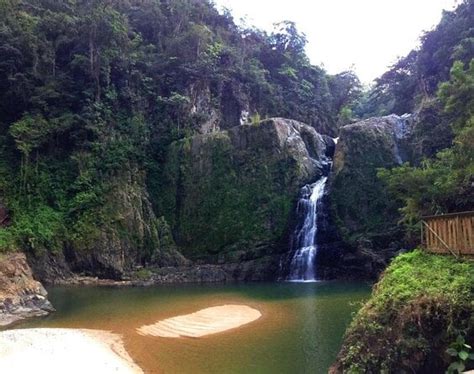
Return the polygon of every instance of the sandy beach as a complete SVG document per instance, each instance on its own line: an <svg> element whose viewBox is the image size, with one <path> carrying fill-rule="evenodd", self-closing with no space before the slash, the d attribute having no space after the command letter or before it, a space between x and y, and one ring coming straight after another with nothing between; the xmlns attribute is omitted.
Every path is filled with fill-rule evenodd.
<svg viewBox="0 0 474 374"><path fill-rule="evenodd" d="M188 337L192 337L196 338L218 333L239 327L252 322L260 318L262 314L257 310L245 305L225 305L221 306L206 308L194 313L174 317L162 320L154 324L142 326L136 330L140 335L146 335L169 338Z"/></svg>
<svg viewBox="0 0 474 374"><path fill-rule="evenodd" d="M38 373L59 374L67 373L71 374L97 373L106 374L110 373L131 374L144 373L133 361L125 350L120 336L106 331L81 329L42 328L34 329L17 329L0 332L0 373L19 374L34 372Z"/></svg>

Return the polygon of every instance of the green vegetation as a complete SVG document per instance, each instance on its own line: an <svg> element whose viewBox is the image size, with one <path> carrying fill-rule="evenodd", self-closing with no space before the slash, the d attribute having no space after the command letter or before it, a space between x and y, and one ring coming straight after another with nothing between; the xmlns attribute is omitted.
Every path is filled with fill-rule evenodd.
<svg viewBox="0 0 474 374"><path fill-rule="evenodd" d="M474 209L474 70L474 58L465 70L462 62L456 61L451 70L451 79L441 85L438 91L438 97L444 108L445 114L451 119L450 124L455 136L451 147L437 153L435 159L426 159L419 167L412 167L407 164L391 170L382 170L379 174L382 179L386 181L391 193L399 199L403 205L402 212L406 223L411 224L416 223L422 215L472 210Z"/></svg>
<svg viewBox="0 0 474 374"><path fill-rule="evenodd" d="M397 204L390 197L385 185L377 176L377 168L382 167L390 168L397 164L393 154L394 140L389 130L383 130L383 126L389 126L377 120L378 124L375 128L369 119L365 124L360 124L343 127L340 133L342 139L335 157L333 171L333 180L330 198L332 215L346 243L352 246L356 246L359 240L371 240L375 248L383 248L398 229L396 225L398 217Z"/></svg>
<svg viewBox="0 0 474 374"><path fill-rule="evenodd" d="M403 239L404 247L412 247L418 241L420 216L474 210L474 93L474 62L473 58L474 22L474 1L466 0L460 4L456 10L444 13L440 24L421 38L422 43L420 48L411 52L377 80L372 90L364 95L352 109L355 116L364 117L375 115L414 113L414 122L409 136L398 146L403 148L407 162L399 167L382 162L373 165L380 168L377 180L371 170L357 165L351 174L359 174L357 185L369 184L368 193L361 193L354 199L374 201L373 205L354 205L352 216L357 217L360 207L373 206L380 212L388 212L386 223L391 229L378 222L378 227L366 219L362 208L362 219L352 219L362 225L361 236L368 239L392 232L396 234L391 241ZM337 203L336 216L347 224L343 213L348 201ZM360 159L371 157L374 145L370 141L365 156ZM376 220L381 215L369 210L368 216ZM344 198L345 194L343 189L338 198ZM401 226L395 229L397 221ZM353 188L352 194L359 192Z"/></svg>
<svg viewBox="0 0 474 374"><path fill-rule="evenodd" d="M154 191L160 196L160 209L174 230L177 243L183 249L184 254L195 257L244 249L250 256L254 248L263 244L274 244L282 238L287 228L293 201L301 185L314 177L301 170L303 166L303 157L279 144L278 131L272 120L263 121L257 126L248 126L212 134L200 135L171 144L161 179L162 185Z"/></svg>
<svg viewBox="0 0 474 374"><path fill-rule="evenodd" d="M449 348L445 352L452 357L453 362L449 365L448 369L448 373L462 373L466 369L466 365L469 365L470 361L474 361L474 353L470 353L473 347L466 343L466 339L461 333L456 339L456 341L450 344Z"/></svg>
<svg viewBox="0 0 474 374"><path fill-rule="evenodd" d="M453 342L457 341L460 334L467 339L463 344L472 345L474 340L474 262L470 260L459 260L452 257L428 254L419 250L398 256L386 270L381 279L374 287L372 297L357 314L346 334L344 344L336 365L338 372L359 373L402 372L442 372L443 368L447 369L452 360L450 356ZM459 358L466 357L463 352ZM464 360L469 365L473 364Z"/></svg>
<svg viewBox="0 0 474 374"><path fill-rule="evenodd" d="M398 146L406 155L407 163L397 166L391 153L394 149L390 131L373 136L377 129L370 126L374 121L381 125L381 120L369 120L362 124L341 128L341 142L335 162L332 201L332 213L345 241L361 259L368 252L369 259L386 256L398 247L413 248L419 241L419 222L422 215L474 210L474 72L473 45L474 1L464 1L454 12L445 12L439 25L423 36L421 47L403 58L378 80L372 90L361 96L358 103L351 107L354 116L361 118L391 114L415 113L411 132ZM334 373L396 373L413 372L428 373L457 372L474 366L470 358L474 335L474 261L427 254L417 250L396 258L383 274L369 301L360 311L348 330L338 360L332 369Z"/></svg>
<svg viewBox="0 0 474 374"><path fill-rule="evenodd" d="M254 123L270 116L290 117L309 123L322 132L335 135L341 106L350 105L359 84L357 78L350 72L331 77L321 68L311 65L305 53L306 38L288 20L277 25L271 35L256 29L239 29L228 12L220 15L209 0L158 1L154 0L108 1L0 0L0 200L10 211L12 224L6 228L0 228L0 251L17 248L36 253L60 250L67 247L75 251L101 253L100 246L113 239L116 253L129 253L128 260L145 263L156 257L158 239L155 220L164 213L156 209L164 205L156 188L161 185L162 167L166 151L172 142L201 133L239 125L242 112L247 112ZM155 210L149 211L149 195Z"/></svg>
<svg viewBox="0 0 474 374"><path fill-rule="evenodd" d="M407 113L413 113L417 109L428 104L436 94L441 83L449 80L450 70L456 60L468 65L473 56L474 31L471 27L474 22L474 2L470 0L463 0L454 11L444 11L440 23L432 30L425 33L421 38L421 48L412 51L406 56L402 58L377 80L375 86L355 104L354 113L364 118L371 116L380 116L394 113L400 115ZM437 130L445 131L445 127L434 129L432 119L425 118L428 122L424 130L427 137L437 135Z"/></svg>

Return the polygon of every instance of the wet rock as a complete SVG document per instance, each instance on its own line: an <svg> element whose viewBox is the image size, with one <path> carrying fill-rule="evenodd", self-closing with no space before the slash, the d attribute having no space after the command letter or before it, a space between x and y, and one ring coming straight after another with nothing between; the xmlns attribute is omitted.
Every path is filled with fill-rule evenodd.
<svg viewBox="0 0 474 374"><path fill-rule="evenodd" d="M185 256L195 260L212 255L233 252L251 252L263 244L280 242L287 233L288 223L301 186L314 181L323 174L327 164L326 144L322 136L311 127L296 121L280 118L272 118L256 124L235 126L227 130L188 138L171 145L164 167L161 190L152 192L161 198L161 210L170 226L177 244Z"/></svg>
<svg viewBox="0 0 474 374"><path fill-rule="evenodd" d="M62 280L71 278L73 274L62 252L55 253L48 251L42 251L38 253L28 253L27 258L35 278L45 284L54 284L62 281Z"/></svg>

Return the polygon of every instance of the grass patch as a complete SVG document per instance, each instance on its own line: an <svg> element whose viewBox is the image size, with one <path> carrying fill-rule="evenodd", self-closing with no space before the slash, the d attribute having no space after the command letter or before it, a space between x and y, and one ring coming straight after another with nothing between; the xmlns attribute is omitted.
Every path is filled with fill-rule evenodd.
<svg viewBox="0 0 474 374"><path fill-rule="evenodd" d="M386 270L381 279L374 287L372 297L359 312L346 333L345 340L337 361L332 372L364 373L397 372L444 373L453 359L445 351L460 335L465 337L468 344L472 345L474 338L474 261L457 259L450 256L432 255L419 250L398 256Z"/></svg>

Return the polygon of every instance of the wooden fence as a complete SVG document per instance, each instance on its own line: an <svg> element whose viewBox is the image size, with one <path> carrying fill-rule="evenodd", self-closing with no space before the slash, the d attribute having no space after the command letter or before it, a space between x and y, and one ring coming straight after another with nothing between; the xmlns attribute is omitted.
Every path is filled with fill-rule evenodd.
<svg viewBox="0 0 474 374"><path fill-rule="evenodd" d="M456 256L463 255L474 255L474 211L470 212L465 212L423 217L422 222L422 229L421 234L422 242L422 246L427 250L434 253L449 253Z"/></svg>

